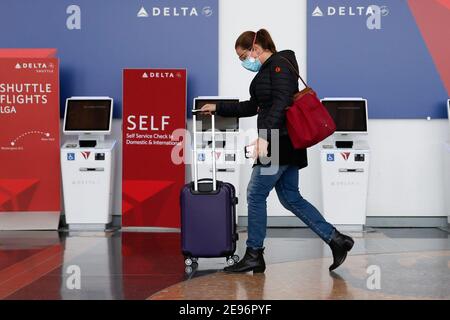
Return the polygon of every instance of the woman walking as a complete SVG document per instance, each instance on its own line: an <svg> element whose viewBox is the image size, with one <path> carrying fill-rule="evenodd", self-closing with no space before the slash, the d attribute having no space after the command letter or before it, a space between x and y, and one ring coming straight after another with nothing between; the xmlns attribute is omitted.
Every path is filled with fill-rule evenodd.
<svg viewBox="0 0 450 320"><path fill-rule="evenodd" d="M242 62L242 66L248 70L257 73L250 86L250 100L231 104L208 104L202 107L201 111L205 113L214 112L223 117L247 117L258 115L257 123L259 136L254 143L254 155L256 159L247 191L248 213L248 232L247 249L244 257L239 263L225 268L225 272L264 272L266 267L263 256L267 222L267 208L266 201L270 192L274 187L282 205L299 218L330 246L334 260L329 270L334 270L343 263L354 242L352 238L342 234L328 222L324 218L316 208L300 195L299 188L299 170L308 166L306 150L298 150L294 149L287 132L285 109L292 104L294 95L298 90L298 78L294 69L299 70L294 51L288 50L277 52L275 44L267 30L262 29L256 32L246 31L240 35L235 44L236 54ZM269 174L263 171L267 165L263 159L271 158L270 166L278 168L275 173ZM278 143L278 157L270 157L276 143ZM279 139L274 138L279 135Z"/></svg>

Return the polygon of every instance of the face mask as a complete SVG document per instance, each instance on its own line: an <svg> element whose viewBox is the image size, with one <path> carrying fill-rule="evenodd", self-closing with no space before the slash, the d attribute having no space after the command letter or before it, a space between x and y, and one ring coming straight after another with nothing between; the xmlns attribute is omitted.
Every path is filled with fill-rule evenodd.
<svg viewBox="0 0 450 320"><path fill-rule="evenodd" d="M262 64L261 63L259 60L259 59L248 56L242 63L242 66L246 69L253 72L258 72L260 69Z"/></svg>
<svg viewBox="0 0 450 320"><path fill-rule="evenodd" d="M251 57L251 55L250 55L242 62L242 66L246 69L252 72L258 72L260 69L262 64L261 63L259 60L259 59ZM257 36L257 32L256 32L254 37L252 45L250 51L251 53L254 49L254 48L256 41Z"/></svg>

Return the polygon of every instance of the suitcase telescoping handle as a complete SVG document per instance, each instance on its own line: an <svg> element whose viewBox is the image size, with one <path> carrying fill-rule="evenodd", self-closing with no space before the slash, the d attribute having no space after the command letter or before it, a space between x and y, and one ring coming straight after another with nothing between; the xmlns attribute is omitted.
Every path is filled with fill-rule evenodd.
<svg viewBox="0 0 450 320"><path fill-rule="evenodd" d="M198 162L197 139L197 114L201 110L192 110L193 118L193 148L194 170L194 191L198 191ZM216 159L215 144L216 146L215 139L215 116L214 112L211 113L212 133L211 131L212 139L212 175L213 191L216 191L217 187L216 176Z"/></svg>

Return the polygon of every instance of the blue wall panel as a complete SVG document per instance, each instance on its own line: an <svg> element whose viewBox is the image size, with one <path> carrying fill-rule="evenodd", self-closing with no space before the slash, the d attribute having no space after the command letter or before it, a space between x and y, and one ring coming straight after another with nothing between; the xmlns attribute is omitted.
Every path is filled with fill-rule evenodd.
<svg viewBox="0 0 450 320"><path fill-rule="evenodd" d="M323 97L350 97L363 97L368 99L370 117L384 119L407 118L443 118L447 116L445 104L448 97L446 90L406 0L396 0L379 2L370 0L353 1L345 0L308 0L308 74L309 84ZM377 5L382 8L381 29L370 30L367 26L367 8L371 5ZM318 7L323 15L314 17L313 13ZM363 11L357 7L364 7Z"/></svg>
<svg viewBox="0 0 450 320"><path fill-rule="evenodd" d="M57 48L61 64L61 107L63 111L65 98L74 95L110 95L116 100L114 117L121 117L122 95L122 68L186 68L188 72L188 109L190 109L192 98L198 95L216 95L218 91L218 0L89 0L1 0L0 5L0 46L4 48ZM66 24L73 12L66 13L69 5L77 5L81 10L81 29L69 30ZM148 13L148 17L137 17L142 5Z"/></svg>

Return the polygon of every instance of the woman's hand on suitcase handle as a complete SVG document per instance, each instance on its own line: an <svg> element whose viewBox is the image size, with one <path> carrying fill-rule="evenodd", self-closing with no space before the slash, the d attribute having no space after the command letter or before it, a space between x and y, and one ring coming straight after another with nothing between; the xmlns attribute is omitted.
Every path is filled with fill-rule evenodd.
<svg viewBox="0 0 450 320"><path fill-rule="evenodd" d="M268 153L268 141L265 140L261 138L258 138L258 139L251 143L250 146L254 146L252 154L252 158L261 157L267 157Z"/></svg>
<svg viewBox="0 0 450 320"><path fill-rule="evenodd" d="M204 114L209 114L209 115L216 111L216 104L205 104L200 110L201 113Z"/></svg>

